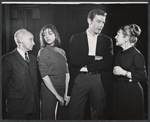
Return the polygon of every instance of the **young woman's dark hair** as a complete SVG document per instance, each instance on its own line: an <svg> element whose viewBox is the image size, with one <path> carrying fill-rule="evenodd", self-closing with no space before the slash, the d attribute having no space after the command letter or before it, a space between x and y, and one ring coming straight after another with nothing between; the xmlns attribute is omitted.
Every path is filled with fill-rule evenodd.
<svg viewBox="0 0 150 122"><path fill-rule="evenodd" d="M44 38L44 35L43 34L45 30L49 28L50 30L51 28L51 31L55 34L55 38L54 45L52 46L56 47L59 46L61 42L58 31L57 30L55 26L51 24L47 24L49 25L46 25L41 29L40 34L40 47L45 47L47 44Z"/></svg>

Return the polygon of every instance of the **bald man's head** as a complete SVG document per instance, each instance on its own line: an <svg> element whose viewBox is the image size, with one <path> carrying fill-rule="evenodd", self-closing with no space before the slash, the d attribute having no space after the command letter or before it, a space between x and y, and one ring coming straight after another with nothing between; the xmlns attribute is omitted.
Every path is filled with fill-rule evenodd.
<svg viewBox="0 0 150 122"><path fill-rule="evenodd" d="M27 51L32 50L33 46L34 45L36 44L34 42L33 39L34 38L33 34L25 29L21 29L19 30L14 34L14 38L15 42L17 45L17 47L21 48L22 50Z"/></svg>

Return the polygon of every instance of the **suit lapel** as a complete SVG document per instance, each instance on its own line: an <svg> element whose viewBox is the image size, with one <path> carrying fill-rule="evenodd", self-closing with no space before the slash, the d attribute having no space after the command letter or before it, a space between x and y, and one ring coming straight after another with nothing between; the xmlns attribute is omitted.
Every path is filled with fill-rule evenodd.
<svg viewBox="0 0 150 122"><path fill-rule="evenodd" d="M29 65L30 69L30 73L33 73L31 72L35 70L33 69L36 67L34 67L36 64L35 65L33 61L35 60L31 58L33 57L31 56L30 55L28 52L29 56L28 54L30 60Z"/></svg>
<svg viewBox="0 0 150 122"><path fill-rule="evenodd" d="M83 43L80 45L85 47L83 48L82 48L84 53L88 55L89 49L88 43L87 34L85 31L83 34L83 39L80 41Z"/></svg>
<svg viewBox="0 0 150 122"><path fill-rule="evenodd" d="M83 45L84 46L83 51L84 53L88 55L89 49L88 42L87 33L85 32L83 32L83 37L81 41L82 42L81 47ZM99 38L101 38L101 33L100 36L99 34L97 38L96 51L96 55L98 51L99 53L100 48L99 48L102 42L103 41Z"/></svg>
<svg viewBox="0 0 150 122"><path fill-rule="evenodd" d="M27 63L19 53L16 48L15 53L16 57L19 62L28 70L29 70L29 67Z"/></svg>
<svg viewBox="0 0 150 122"><path fill-rule="evenodd" d="M103 39L101 34L99 34L97 38L96 51L96 55L103 55L101 53L105 51L105 43L104 39Z"/></svg>
<svg viewBox="0 0 150 122"><path fill-rule="evenodd" d="M30 73L30 74L32 77L37 76L35 75L37 70L35 69L37 68L36 65L38 65L34 63L37 63L33 60L36 60L28 53L29 58L30 60L29 64L30 70L29 69ZM35 90L35 82L36 84L35 80L31 80L32 86Z"/></svg>
<svg viewBox="0 0 150 122"><path fill-rule="evenodd" d="M100 39L100 35L98 35L97 40L96 48L96 52L95 52L96 54L96 56L99 51L97 50L99 50L98 46L99 48Z"/></svg>

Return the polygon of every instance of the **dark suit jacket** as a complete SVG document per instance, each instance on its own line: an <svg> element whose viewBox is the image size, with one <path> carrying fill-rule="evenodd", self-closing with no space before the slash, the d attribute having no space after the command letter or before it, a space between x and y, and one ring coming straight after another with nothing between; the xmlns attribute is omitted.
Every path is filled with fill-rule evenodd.
<svg viewBox="0 0 150 122"><path fill-rule="evenodd" d="M7 101L7 111L11 113L27 114L33 112L33 109L36 107L39 112L40 99L39 101L39 91L37 73L37 66L36 57L32 56L34 55L29 54L30 62L28 67L28 64L19 53L16 49L10 53L7 54L2 57L2 92L5 97Z"/></svg>
<svg viewBox="0 0 150 122"><path fill-rule="evenodd" d="M108 37L104 35L100 34L99 35L97 39L96 54L98 56L103 56L103 59L99 61L95 61L95 57L93 56L88 56L88 43L86 31L82 33L76 34L72 36L70 41L68 59L69 57L69 63L71 67L70 74L70 79L68 91L68 94L70 97L74 82L74 81L80 70L83 66L87 65L88 71L100 71L101 73L101 77L103 86L106 92L106 93L111 94L113 90L112 72L113 56L113 46L111 38Z"/></svg>

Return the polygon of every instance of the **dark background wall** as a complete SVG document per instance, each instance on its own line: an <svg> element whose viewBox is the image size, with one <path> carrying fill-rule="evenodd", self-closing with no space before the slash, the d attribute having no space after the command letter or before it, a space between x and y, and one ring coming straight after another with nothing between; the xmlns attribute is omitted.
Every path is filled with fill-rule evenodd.
<svg viewBox="0 0 150 122"><path fill-rule="evenodd" d="M87 21L87 15L88 13L91 9L100 8L104 10L108 13L105 26L102 32L102 33L107 35L111 37L113 39L114 43L114 50L115 54L119 49L115 46L115 40L114 38L118 29L123 25L128 24L134 23L139 25L141 27L142 31L141 35L139 36L139 40L137 44L137 48L142 52L145 58L147 65L148 49L148 4L29 4L31 5L26 4L22 5L23 4L3 4L2 7L2 55L13 50L16 46L13 38L15 31L16 31L21 28L25 28L32 32L34 35L34 40L36 44L32 52L35 56L40 48L39 43L39 33L41 28L45 25L50 23L55 25L60 35L62 43L61 47L66 51L67 51L69 41L72 34L81 32L86 30L88 26Z"/></svg>
<svg viewBox="0 0 150 122"><path fill-rule="evenodd" d="M14 34L17 30L21 28L25 28L33 33L34 37L35 44L36 44L31 52L32 54L37 55L39 48L40 50L39 38L39 34L40 30L44 25L49 24L54 24L56 27L60 35L61 41L61 48L63 48L66 52L67 54L68 45L72 34L78 33L86 30L88 26L87 21L87 16L88 12L92 9L98 8L102 9L107 12L107 16L106 23L102 32L104 34L111 37L113 39L114 47L114 54L116 54L120 49L121 48L115 46L115 40L114 38L119 28L120 27L127 24L131 24L134 23L140 26L142 31L141 35L139 36L139 40L136 46L142 53L144 56L146 62L146 66L148 69L148 4L2 4L2 55L3 55L15 49L16 45L13 38ZM145 93L147 96L147 84L142 84ZM147 98L145 98L146 100L147 102Z"/></svg>

